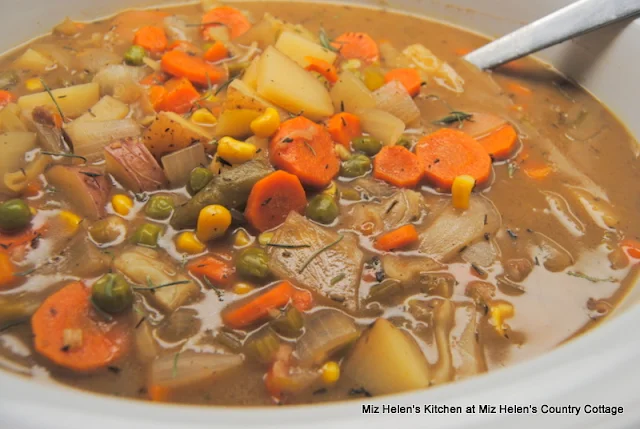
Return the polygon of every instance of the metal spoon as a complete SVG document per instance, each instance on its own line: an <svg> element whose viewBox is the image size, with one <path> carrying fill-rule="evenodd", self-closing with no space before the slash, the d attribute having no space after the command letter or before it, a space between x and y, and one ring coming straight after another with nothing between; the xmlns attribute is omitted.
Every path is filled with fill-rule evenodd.
<svg viewBox="0 0 640 429"><path fill-rule="evenodd" d="M464 58L481 69L489 69L530 54L629 17L640 14L640 0L579 0L492 42L468 54Z"/></svg>

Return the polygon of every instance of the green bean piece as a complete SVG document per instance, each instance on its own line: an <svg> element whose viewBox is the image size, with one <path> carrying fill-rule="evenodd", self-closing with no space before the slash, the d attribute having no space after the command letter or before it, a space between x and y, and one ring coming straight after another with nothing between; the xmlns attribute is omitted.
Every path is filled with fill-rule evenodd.
<svg viewBox="0 0 640 429"><path fill-rule="evenodd" d="M137 45L133 45L125 52L124 57L125 63L132 66L140 66L144 64L143 60L146 55L146 50L142 47Z"/></svg>
<svg viewBox="0 0 640 429"><path fill-rule="evenodd" d="M280 312L278 316L270 322L270 326L274 331L283 336L291 338L296 338L301 334L304 323L301 313L293 306L288 306L284 311Z"/></svg>
<svg viewBox="0 0 640 429"><path fill-rule="evenodd" d="M196 167L191 171L189 181L187 185L187 189L190 194L194 195L204 188L213 178L213 174L208 168L200 167Z"/></svg>
<svg viewBox="0 0 640 429"><path fill-rule="evenodd" d="M21 199L13 199L6 201L0 205L0 230L8 232L16 232L23 229L28 226L31 220L32 216L29 206Z"/></svg>
<svg viewBox="0 0 640 429"><path fill-rule="evenodd" d="M91 237L96 243L101 244L111 243L121 237L125 236L127 231L127 224L125 220L117 216L109 216L105 218L97 221L89 228L89 233Z"/></svg>
<svg viewBox="0 0 640 429"><path fill-rule="evenodd" d="M280 345L280 341L277 335L271 329L264 329L251 335L247 340L244 347L247 355L260 362L265 363L272 363Z"/></svg>
<svg viewBox="0 0 640 429"><path fill-rule="evenodd" d="M107 313L114 314L120 313L132 307L133 299L133 290L131 286L121 274L108 273L95 282L92 287L92 299L94 304Z"/></svg>
<svg viewBox="0 0 640 429"><path fill-rule="evenodd" d="M150 218L157 220L161 220L168 219L171 215L174 209L175 205L173 199L169 196L155 195L150 198L145 207L145 214Z"/></svg>
<svg viewBox="0 0 640 429"><path fill-rule="evenodd" d="M135 232L132 237L132 242L138 245L150 247L156 247L159 237L162 232L162 228L161 226L149 223L145 223L139 227Z"/></svg>
<svg viewBox="0 0 640 429"><path fill-rule="evenodd" d="M262 248L251 247L242 250L236 257L236 267L237 271L241 276L252 279L263 279L267 278L269 274L268 259L268 255Z"/></svg>
<svg viewBox="0 0 640 429"><path fill-rule="evenodd" d="M361 152L369 156L373 156L377 154L382 148L382 144L380 141L369 136L361 136L363 137L358 137L352 140L351 144L354 150Z"/></svg>
<svg viewBox="0 0 640 429"><path fill-rule="evenodd" d="M371 160L367 156L360 154L355 154L341 164L340 175L344 177L353 178L365 175L369 171L371 167Z"/></svg>
<svg viewBox="0 0 640 429"><path fill-rule="evenodd" d="M324 224L330 224L336 219L339 213L339 208L334 198L328 195L320 194L312 198L307 207L305 213L307 217L317 222Z"/></svg>

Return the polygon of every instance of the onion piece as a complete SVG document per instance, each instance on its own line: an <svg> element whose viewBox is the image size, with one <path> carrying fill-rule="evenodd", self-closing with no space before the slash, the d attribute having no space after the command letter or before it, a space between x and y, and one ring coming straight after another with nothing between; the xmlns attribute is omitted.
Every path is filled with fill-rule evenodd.
<svg viewBox="0 0 640 429"><path fill-rule="evenodd" d="M456 310L456 326L460 323L464 323L464 327L458 339L451 344L452 352L459 362L456 366L456 379L462 379L486 371L486 366L483 349L476 336L477 328L477 314L475 305L468 303L458 303Z"/></svg>
<svg viewBox="0 0 640 429"><path fill-rule="evenodd" d="M463 92L464 79L458 75L450 65L436 57L432 52L421 44L413 44L404 49L402 53L412 61L416 65L429 76L439 85L457 93Z"/></svg>
<svg viewBox="0 0 640 429"><path fill-rule="evenodd" d="M24 190L30 182L37 178L41 174L42 174L50 162L50 158L37 153L36 157L23 168L15 172L9 173L5 173L3 181L5 187L15 193L18 193Z"/></svg>
<svg viewBox="0 0 640 429"><path fill-rule="evenodd" d="M477 195L472 195L468 210L460 211L451 206L447 206L433 222L420 235L419 251L437 259L442 262L446 262L453 258L462 248L482 238L485 233L494 234L502 224L500 214L491 201L484 197Z"/></svg>
<svg viewBox="0 0 640 429"><path fill-rule="evenodd" d="M355 340L360 335L352 318L336 310L326 310L314 313L310 316L306 324L305 332L299 339L296 346L296 353L301 365L305 366L322 363L334 353L345 347Z"/></svg>
<svg viewBox="0 0 640 429"><path fill-rule="evenodd" d="M150 324L147 320L143 320L135 327L135 344L136 356L142 363L148 363L155 359L159 351L159 345L157 341L153 336L153 331Z"/></svg>
<svg viewBox="0 0 640 429"><path fill-rule="evenodd" d="M112 143L105 148L104 154L106 162L106 169L122 186L135 192L140 192L160 190L166 186L167 180L165 175L155 159L148 150L146 146L136 140L128 138L129 139L122 139Z"/></svg>
<svg viewBox="0 0 640 429"><path fill-rule="evenodd" d="M378 89L373 94L376 101L376 108L387 112L402 120L405 124L409 124L420 118L420 111L418 107L403 85L397 81L390 81Z"/></svg>
<svg viewBox="0 0 640 429"><path fill-rule="evenodd" d="M86 157L88 159L98 159L103 157L103 149L110 143L116 140L140 136L141 130L137 123L131 119L123 119L121 120L115 120L94 122L90 121L75 121L64 126L64 130L67 135L72 146L75 154Z"/></svg>
<svg viewBox="0 0 640 429"><path fill-rule="evenodd" d="M243 359L242 355L227 354L199 353L192 351L186 351L173 355L168 355L152 361L149 377L149 385L172 390L187 387L192 388L201 383L209 382L233 369L242 365Z"/></svg>
<svg viewBox="0 0 640 429"><path fill-rule="evenodd" d="M335 110L339 112L344 111L353 113L358 109L370 109L376 107L376 101L374 96L360 79L356 75L349 71L343 71L339 76L338 80L331 89L330 96Z"/></svg>
<svg viewBox="0 0 640 429"><path fill-rule="evenodd" d="M193 26L189 27L186 22L185 16L181 16L171 15L163 19L164 28L169 39L174 40L183 40L188 42L192 42L199 38L198 31L198 27Z"/></svg>
<svg viewBox="0 0 640 429"><path fill-rule="evenodd" d="M177 187L184 186L188 181L192 170L199 166L205 166L208 164L203 145L198 142L188 147L166 155L161 158L161 162L166 176L172 186Z"/></svg>
<svg viewBox="0 0 640 429"><path fill-rule="evenodd" d="M362 130L383 143L383 145L394 145L401 137L405 129L405 125L403 121L389 113L385 111L377 109L356 109L355 114L360 118Z"/></svg>
<svg viewBox="0 0 640 429"><path fill-rule="evenodd" d="M482 240L468 246L461 254L462 259L468 263L483 267L489 267L494 263L499 256L499 250L495 244L491 241Z"/></svg>
<svg viewBox="0 0 640 429"><path fill-rule="evenodd" d="M2 155L0 158L0 177L4 178L7 173L12 173L25 165L25 153L36 148L36 134L28 132L8 132L6 133L0 133L0 152ZM3 179L0 183L0 193L6 193L10 191L5 185Z"/></svg>
<svg viewBox="0 0 640 429"><path fill-rule="evenodd" d="M20 118L20 108L14 103L8 103L4 108L0 109L0 130L7 132L25 132L29 131L26 125Z"/></svg>
<svg viewBox="0 0 640 429"><path fill-rule="evenodd" d="M119 100L125 103L131 103L137 100L145 91L139 83L146 73L144 67L135 67L123 65L109 65L97 73L92 82L99 84L101 95L110 95Z"/></svg>

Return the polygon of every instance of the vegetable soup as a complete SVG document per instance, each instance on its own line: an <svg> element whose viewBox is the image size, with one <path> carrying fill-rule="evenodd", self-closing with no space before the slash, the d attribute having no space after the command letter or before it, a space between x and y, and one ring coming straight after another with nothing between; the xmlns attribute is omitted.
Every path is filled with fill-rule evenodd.
<svg viewBox="0 0 640 429"><path fill-rule="evenodd" d="M462 55L486 43L487 38L419 17L351 6L268 1L221 4L206 0L200 4L153 10L129 10L99 22L81 23L68 19L43 36L0 59L0 366L8 371L46 378L89 391L151 401L219 405L301 404L351 399L431 388L535 357L589 329L613 311L635 280L640 252L637 212L640 202L637 142L601 103L545 65L525 58L486 73L462 60Z"/></svg>

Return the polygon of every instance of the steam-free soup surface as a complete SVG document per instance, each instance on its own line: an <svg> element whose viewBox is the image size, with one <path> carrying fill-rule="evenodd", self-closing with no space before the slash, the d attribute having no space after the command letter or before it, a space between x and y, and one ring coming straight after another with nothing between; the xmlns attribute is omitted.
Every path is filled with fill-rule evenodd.
<svg viewBox="0 0 640 429"><path fill-rule="evenodd" d="M640 251L638 223L633 220L640 202L636 142L604 106L545 66L530 60L519 60L490 73L476 70L460 58L487 39L444 24L385 11L334 5L267 2L220 5L206 1L201 5L146 11L127 11L99 22L82 24L67 20L46 35L0 60L0 147L0 365L8 371L42 377L90 391L145 400L214 405L256 405L325 402L430 388L536 357L589 328L613 311L632 281Z"/></svg>

